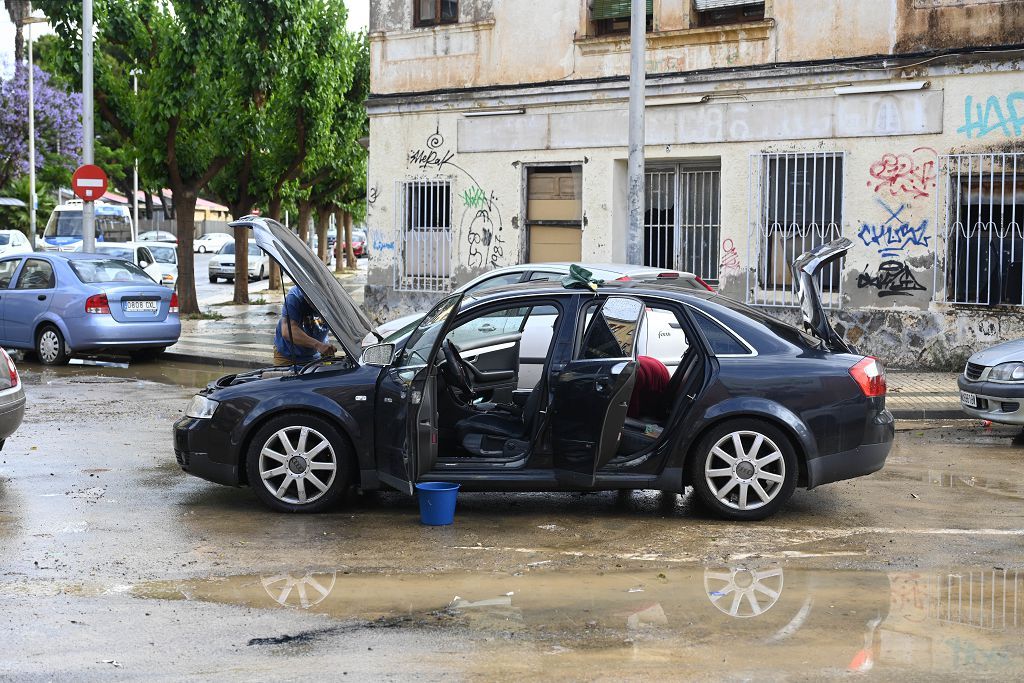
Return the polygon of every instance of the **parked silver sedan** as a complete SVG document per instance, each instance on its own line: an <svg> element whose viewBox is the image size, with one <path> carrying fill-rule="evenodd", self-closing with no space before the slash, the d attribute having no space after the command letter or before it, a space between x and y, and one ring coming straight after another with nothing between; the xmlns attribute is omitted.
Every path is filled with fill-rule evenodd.
<svg viewBox="0 0 1024 683"><path fill-rule="evenodd" d="M21 425L23 418L26 400L19 374L13 361L4 349L0 348L0 448L1 450L7 438L13 434Z"/></svg>
<svg viewBox="0 0 1024 683"><path fill-rule="evenodd" d="M958 380L962 409L969 415L994 422L1024 426L1024 340L1015 340L1002 343L979 352L971 356Z"/></svg>

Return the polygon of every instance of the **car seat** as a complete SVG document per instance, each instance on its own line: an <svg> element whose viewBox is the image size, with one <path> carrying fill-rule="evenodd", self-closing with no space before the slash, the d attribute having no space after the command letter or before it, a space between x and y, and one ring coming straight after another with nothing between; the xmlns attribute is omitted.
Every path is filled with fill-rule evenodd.
<svg viewBox="0 0 1024 683"><path fill-rule="evenodd" d="M524 405L521 415L496 410L472 415L457 422L455 426L458 442L469 454L481 456L510 455L525 453L528 448L533 424L538 413L543 396L543 380L531 392Z"/></svg>

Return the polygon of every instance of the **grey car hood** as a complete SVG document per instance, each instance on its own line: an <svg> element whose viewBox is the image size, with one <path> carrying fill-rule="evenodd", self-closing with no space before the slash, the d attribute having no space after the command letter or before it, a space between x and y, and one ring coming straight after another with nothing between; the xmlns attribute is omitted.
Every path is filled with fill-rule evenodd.
<svg viewBox="0 0 1024 683"><path fill-rule="evenodd" d="M847 238L840 238L828 243L820 245L796 258L791 265L795 286L799 297L801 313L806 329L819 338L832 350L838 352L853 352L852 348L843 341L831 326L827 313L821 299L821 294L814 277L826 266L844 257L852 245L852 241Z"/></svg>
<svg viewBox="0 0 1024 683"><path fill-rule="evenodd" d="M244 227L252 230L257 245L276 261L299 287L324 319L350 359L357 362L360 357L361 340L373 330L373 324L343 288L328 267L290 230L274 220L257 216L248 216L231 223L231 227Z"/></svg>
<svg viewBox="0 0 1024 683"><path fill-rule="evenodd" d="M1001 343L973 354L969 359L969 362L980 365L987 366L994 366L1001 363L1017 361L1024 362L1024 340L1013 340Z"/></svg>

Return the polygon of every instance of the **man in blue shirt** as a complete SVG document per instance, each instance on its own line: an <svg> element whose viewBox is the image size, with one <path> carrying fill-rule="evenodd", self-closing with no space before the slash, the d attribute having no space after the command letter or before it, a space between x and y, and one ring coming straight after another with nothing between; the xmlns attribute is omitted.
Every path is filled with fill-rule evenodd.
<svg viewBox="0 0 1024 683"><path fill-rule="evenodd" d="M293 286L286 295L282 312L282 317L276 328L274 362L276 366L302 365L319 359L323 356L333 356L336 352L336 348L327 342L329 330L298 286Z"/></svg>

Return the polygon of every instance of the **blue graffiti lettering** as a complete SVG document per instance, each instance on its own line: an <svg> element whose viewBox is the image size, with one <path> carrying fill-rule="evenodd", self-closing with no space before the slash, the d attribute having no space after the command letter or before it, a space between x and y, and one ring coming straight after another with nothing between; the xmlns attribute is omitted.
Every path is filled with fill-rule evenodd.
<svg viewBox="0 0 1024 683"><path fill-rule="evenodd" d="M1016 91L1006 96L1005 102L1001 102L998 96L990 95L984 103L974 101L972 96L966 96L964 104L964 124L958 128L957 132L965 134L968 139L984 137L997 130L1007 137L1020 137L1024 131L1024 92Z"/></svg>
<svg viewBox="0 0 1024 683"><path fill-rule="evenodd" d="M904 203L895 209L879 199L879 204L889 216L882 223L871 223L863 222L858 232L858 236L865 246L877 246L880 255L886 257L896 255L911 246L928 246L930 238L927 234L928 223L927 219L921 220L916 226L901 218L900 214L908 207Z"/></svg>
<svg viewBox="0 0 1024 683"><path fill-rule="evenodd" d="M374 252L391 251L395 249L395 241L386 241L379 235L371 233L368 236L371 246L371 248Z"/></svg>

